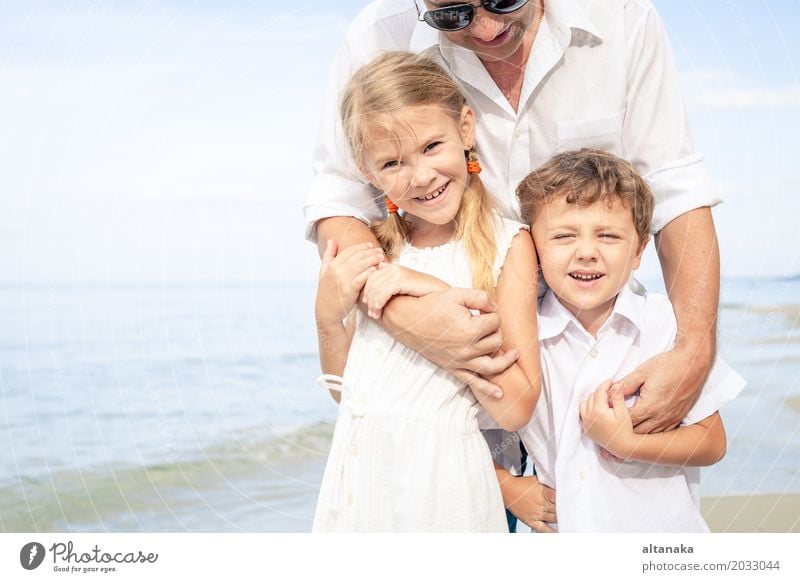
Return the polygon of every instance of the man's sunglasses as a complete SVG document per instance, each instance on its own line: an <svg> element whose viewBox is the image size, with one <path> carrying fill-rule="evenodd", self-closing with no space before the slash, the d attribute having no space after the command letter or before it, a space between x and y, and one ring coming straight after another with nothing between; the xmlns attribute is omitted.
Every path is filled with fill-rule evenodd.
<svg viewBox="0 0 800 582"><path fill-rule="evenodd" d="M455 4L421 13L418 2L414 1L417 8L419 20L424 21L432 27L438 30L448 32L461 30L470 25L475 16L475 6L467 3ZM529 0L482 0L479 5L489 12L496 14L507 14L520 10Z"/></svg>

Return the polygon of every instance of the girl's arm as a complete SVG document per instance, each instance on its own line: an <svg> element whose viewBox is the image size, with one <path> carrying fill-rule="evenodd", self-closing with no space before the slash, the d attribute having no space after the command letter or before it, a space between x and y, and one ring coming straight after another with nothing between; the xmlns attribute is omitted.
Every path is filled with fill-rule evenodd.
<svg viewBox="0 0 800 582"><path fill-rule="evenodd" d="M504 262L497 286L497 311L501 322L502 344L500 349L503 353L513 351L519 354L518 361L502 373L486 378L492 383L502 387L503 398L492 398L476 391L472 391L483 406L504 430L517 431L529 422L540 392L541 376L536 312L538 291L537 278L538 263L532 239L527 231L521 229L513 240Z"/></svg>
<svg viewBox="0 0 800 582"><path fill-rule="evenodd" d="M315 315L322 373L340 376L343 374L354 329L354 321L352 317L347 326L342 321L352 310L369 275L376 270L377 266L383 259L383 254L380 248L375 248L369 243L350 246L337 255L337 244L329 240L322 260L315 306ZM339 403L341 393L331 390L332 397Z"/></svg>
<svg viewBox="0 0 800 582"><path fill-rule="evenodd" d="M330 374L342 377L350 347L355 329L355 317L351 316L344 322L323 323L317 320L317 330L321 369L324 374ZM336 390L329 390L330 395L338 404L341 400L341 392Z"/></svg>
<svg viewBox="0 0 800 582"><path fill-rule="evenodd" d="M378 266L378 270L369 275L361 299L366 306L368 315L376 319L381 319L383 309L392 298L397 295L405 295L415 297L422 297L433 293L446 291L451 288L447 283L433 276L397 265L384 262Z"/></svg>
<svg viewBox="0 0 800 582"><path fill-rule="evenodd" d="M608 380L580 405L580 415L587 435L600 446L623 460L632 460L671 466L709 466L722 459L726 451L726 435L719 411L695 424L682 426L666 432L642 435L634 433L629 409L625 404L621 390L616 389L611 391L611 408L608 402L608 390L611 384Z"/></svg>

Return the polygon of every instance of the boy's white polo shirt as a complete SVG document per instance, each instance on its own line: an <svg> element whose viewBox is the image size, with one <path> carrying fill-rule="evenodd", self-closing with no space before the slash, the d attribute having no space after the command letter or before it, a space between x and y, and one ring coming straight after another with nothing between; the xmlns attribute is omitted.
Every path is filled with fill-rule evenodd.
<svg viewBox="0 0 800 582"><path fill-rule="evenodd" d="M520 434L535 463L540 482L556 489L559 531L616 532L647 531L666 532L708 531L692 493L693 486L699 479L699 471L637 462L620 462L600 458L596 444L583 434L579 414L579 403L607 379L619 380L649 358L672 348L675 339L676 323L671 304L665 296L653 294L637 295L626 285L618 296L612 313L594 339L549 290L544 298L539 311L539 331L543 379L542 392L530 423ZM717 359L698 401L684 420L685 425L695 423L711 415L740 392L746 382L722 360Z"/></svg>

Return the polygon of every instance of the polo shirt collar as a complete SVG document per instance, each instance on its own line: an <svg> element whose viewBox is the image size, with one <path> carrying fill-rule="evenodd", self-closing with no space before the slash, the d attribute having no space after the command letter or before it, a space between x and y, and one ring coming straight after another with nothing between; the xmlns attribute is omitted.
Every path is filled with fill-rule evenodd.
<svg viewBox="0 0 800 582"><path fill-rule="evenodd" d="M557 337L565 332L570 323L580 329L584 329L574 316L557 298L552 290L548 289L541 303L538 314L539 336L540 341ZM643 318L645 297L636 293L631 289L630 284L625 284L618 295L613 310L607 321L601 326L599 336L611 325L621 319L626 320L632 324L631 333L637 333L642 331L644 323Z"/></svg>
<svg viewBox="0 0 800 582"><path fill-rule="evenodd" d="M610 319L614 317L621 317L627 320L640 332L643 330L644 324L643 318L644 310L644 306L646 299L644 295L635 293L632 289L632 283L629 281L622 289L618 295Z"/></svg>
<svg viewBox="0 0 800 582"><path fill-rule="evenodd" d="M539 309L538 315L539 337L540 341L553 338L563 333L574 318L570 312L559 301L551 289L548 289L543 299Z"/></svg>

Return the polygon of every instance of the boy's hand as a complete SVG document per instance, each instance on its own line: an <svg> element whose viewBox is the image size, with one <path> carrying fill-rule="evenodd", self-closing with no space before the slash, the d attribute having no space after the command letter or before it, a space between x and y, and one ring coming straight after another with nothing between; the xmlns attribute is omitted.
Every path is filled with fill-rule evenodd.
<svg viewBox="0 0 800 582"><path fill-rule="evenodd" d="M556 493L553 489L541 484L535 476L527 477L509 477L507 484L508 495L504 493L504 501L508 509L519 519L535 531L542 533L556 533L547 523L557 523L556 504Z"/></svg>
<svg viewBox="0 0 800 582"><path fill-rule="evenodd" d="M614 455L622 458L626 457L633 431L630 413L625 403L621 390L617 389L610 390L610 407L609 403L609 392L612 382L608 380L600 385L595 391L580 404L580 415L586 435L601 447Z"/></svg>
<svg viewBox="0 0 800 582"><path fill-rule="evenodd" d="M379 265L377 270L370 273L367 279L362 296L362 301L368 306L368 315L376 319L381 318L383 308L394 295L405 295L420 297L434 292L447 290L450 286L434 277L404 267L383 262Z"/></svg>
<svg viewBox="0 0 800 582"><path fill-rule="evenodd" d="M340 323L352 309L370 273L376 270L384 256L382 250L369 243L350 246L337 255L337 244L330 239L322 258L315 309L317 322L323 324L333 324Z"/></svg>

